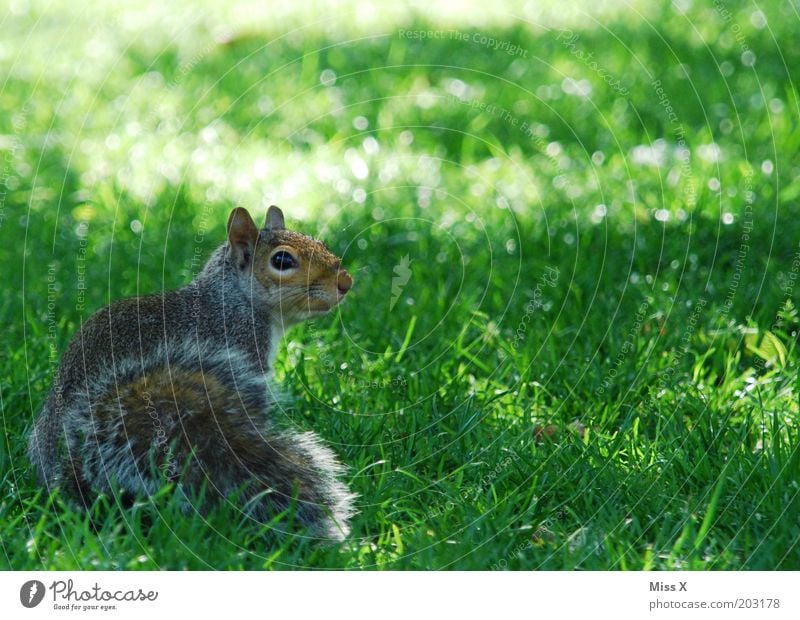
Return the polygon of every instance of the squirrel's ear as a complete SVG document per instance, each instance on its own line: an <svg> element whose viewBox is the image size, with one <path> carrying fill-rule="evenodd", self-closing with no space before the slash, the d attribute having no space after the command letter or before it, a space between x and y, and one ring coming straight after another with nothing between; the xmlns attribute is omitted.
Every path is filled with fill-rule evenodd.
<svg viewBox="0 0 800 620"><path fill-rule="evenodd" d="M285 228L284 216L280 208L272 204L268 209L264 228L268 230L284 230Z"/></svg>
<svg viewBox="0 0 800 620"><path fill-rule="evenodd" d="M228 221L228 237L232 253L238 267L243 270L251 264L255 245L259 235L258 231L250 215L246 209L238 207L231 211Z"/></svg>

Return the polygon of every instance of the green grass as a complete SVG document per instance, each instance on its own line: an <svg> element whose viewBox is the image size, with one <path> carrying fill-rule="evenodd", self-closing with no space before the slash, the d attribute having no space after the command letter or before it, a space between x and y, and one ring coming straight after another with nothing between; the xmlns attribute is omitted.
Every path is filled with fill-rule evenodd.
<svg viewBox="0 0 800 620"><path fill-rule="evenodd" d="M426 11L400 5L381 15L347 10L323 19L305 9L281 9L278 19L197 2L141 13L96 6L78 15L70 5L33 3L27 13L11 12L0 22L0 258L3 270L0 406L4 440L0 449L0 569L292 568L407 569L800 569L800 460L797 254L800 240L796 71L800 61L794 8L764 4L767 28L750 2L695 3L682 15L667 2L564 13L553 5L525 21L513 6ZM325 239L355 276L356 286L337 314L291 330L277 360L277 377L294 401L286 421L321 434L349 467L348 482L360 496L351 538L342 545L321 546L300 536L278 537L227 505L206 515L182 514L165 492L124 509L105 497L86 515L39 491L24 453L25 438L69 338L90 313L117 298L183 285L192 277L194 256L206 257L223 239L226 213L239 203L261 217L271 201L281 205L292 225ZM403 30L459 31L463 38L410 39ZM411 275L393 306L393 279L406 256ZM486 35L522 50L516 56L474 41ZM628 96L607 85L611 75Z"/></svg>

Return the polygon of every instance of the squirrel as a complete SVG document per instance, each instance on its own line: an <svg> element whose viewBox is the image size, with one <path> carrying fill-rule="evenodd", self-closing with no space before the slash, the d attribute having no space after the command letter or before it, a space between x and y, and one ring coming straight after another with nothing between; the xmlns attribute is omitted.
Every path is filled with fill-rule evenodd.
<svg viewBox="0 0 800 620"><path fill-rule="evenodd" d="M110 492L115 484L127 496L152 495L167 482L173 482L182 504L188 508L193 493L226 501L242 501L244 513L264 521L294 507L294 518L314 536L342 541L348 534L355 495L338 479L344 468L314 432L302 432L277 425L273 411L279 406L267 384L279 340L286 327L332 310L344 297L354 282L340 262L320 241L285 228L283 211L271 205L263 228L258 230L246 208L233 208L227 221L227 241L215 250L199 274L186 287L153 295L119 300L97 311L75 334L61 359L50 390L29 438L28 451L39 481L49 492L57 487L83 507L89 506L96 494Z"/></svg>

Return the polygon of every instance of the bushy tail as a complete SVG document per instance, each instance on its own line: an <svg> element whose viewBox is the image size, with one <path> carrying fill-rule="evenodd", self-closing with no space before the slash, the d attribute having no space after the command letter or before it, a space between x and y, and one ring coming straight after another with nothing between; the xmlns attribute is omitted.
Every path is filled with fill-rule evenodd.
<svg viewBox="0 0 800 620"><path fill-rule="evenodd" d="M58 455L57 444L58 426L57 421L49 410L47 405L45 405L36 420L28 441L28 458L34 466L38 481L50 491L59 486L61 479L61 463Z"/></svg>
<svg viewBox="0 0 800 620"><path fill-rule="evenodd" d="M336 478L342 471L333 453L312 434L279 429L269 420L269 410L276 405L269 399L264 377L245 357L226 351L208 353L198 367L197 356L189 360L173 353L168 363L150 363L141 372L109 386L102 396L84 406L89 413L73 432L82 429L79 449L82 479L96 490L108 490L113 483L134 494L153 494L167 479L174 480L189 498L204 485L207 498L236 496L251 515L268 520L293 505L295 518L323 537L344 538L352 511L352 493Z"/></svg>

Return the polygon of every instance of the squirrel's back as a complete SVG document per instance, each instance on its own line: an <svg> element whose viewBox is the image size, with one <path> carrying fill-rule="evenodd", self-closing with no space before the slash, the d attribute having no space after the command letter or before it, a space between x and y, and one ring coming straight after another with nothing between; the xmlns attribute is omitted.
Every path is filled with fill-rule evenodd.
<svg viewBox="0 0 800 620"><path fill-rule="evenodd" d="M189 337L192 332L185 294L180 290L163 294L118 300L94 313L80 328L70 342L61 358L53 383L29 439L29 456L35 466L39 480L49 488L62 484L63 474L64 429L77 404L81 406L102 396L105 387L118 371L129 371L137 358L141 360L157 358L167 347L167 333L177 342Z"/></svg>

